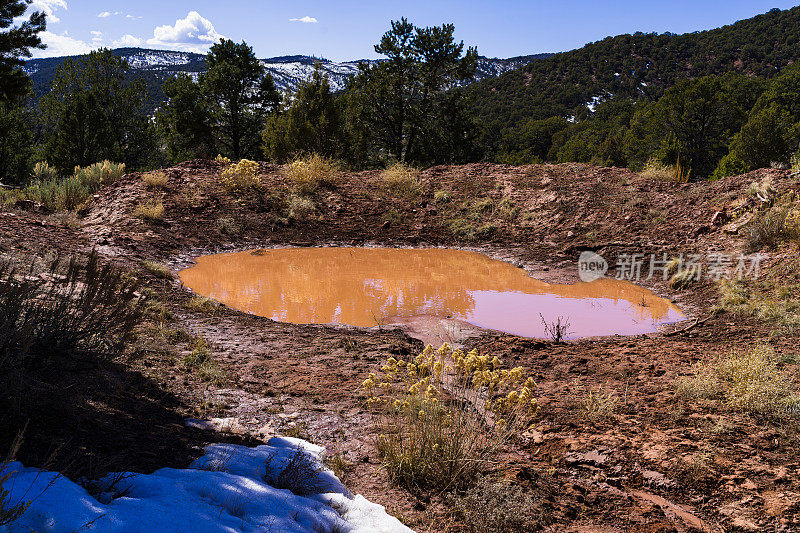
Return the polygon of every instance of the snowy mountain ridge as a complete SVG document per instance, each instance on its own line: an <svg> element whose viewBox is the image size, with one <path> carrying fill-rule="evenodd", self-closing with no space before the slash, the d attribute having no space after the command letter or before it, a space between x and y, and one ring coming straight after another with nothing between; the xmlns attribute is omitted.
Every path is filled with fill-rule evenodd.
<svg viewBox="0 0 800 533"><path fill-rule="evenodd" d="M295 90L299 82L308 78L314 70L315 64L319 63L322 69L329 77L332 89L336 91L344 89L348 78L356 74L361 61L373 62L375 60L360 60L336 62L325 59L302 55L263 58L261 62L272 75L279 89L290 92ZM200 73L204 68L204 55L195 53L135 48L122 48L113 50L114 54L127 60L134 74L139 73L162 81L168 76L183 72L190 73ZM538 58L549 56L549 53L505 59L489 58L480 58L475 81L498 76L505 72L518 68ZM24 67L25 72L32 77L38 94L43 94L55 75L56 69L67 57L28 60Z"/></svg>

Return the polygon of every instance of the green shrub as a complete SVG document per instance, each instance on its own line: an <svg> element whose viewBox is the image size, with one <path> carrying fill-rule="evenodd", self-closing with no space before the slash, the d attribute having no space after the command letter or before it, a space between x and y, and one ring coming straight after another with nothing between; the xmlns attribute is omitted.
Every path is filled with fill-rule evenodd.
<svg viewBox="0 0 800 533"><path fill-rule="evenodd" d="M77 166L74 170L73 176L90 189L92 194L103 185L113 184L115 182L125 174L125 163L114 163L105 159L104 161L96 163L84 168Z"/></svg>
<svg viewBox="0 0 800 533"><path fill-rule="evenodd" d="M66 262L57 258L47 264L42 274L33 277L34 263L24 272L8 261L0 263L0 361L3 365L36 363L50 357L62 357L100 354L115 355L131 337L143 314L142 300L136 295L136 283L110 265L101 265L97 253L92 251L84 261L73 258Z"/></svg>
<svg viewBox="0 0 800 533"><path fill-rule="evenodd" d="M38 169L38 176L36 180L22 191L20 198L40 203L48 211L53 212L77 209L82 205L103 185L112 183L125 173L125 165L104 161L85 168L76 167L73 175L62 179L57 177L54 170L46 163L39 163L34 169L35 177Z"/></svg>
<svg viewBox="0 0 800 533"><path fill-rule="evenodd" d="M254 187L259 185L258 171L259 167L258 163L250 160L243 159L235 164L228 164L223 170L220 175L220 183L227 192L235 194L240 194Z"/></svg>
<svg viewBox="0 0 800 533"><path fill-rule="evenodd" d="M34 181L49 181L54 180L58 177L58 173L57 169L49 164L45 161L41 161L43 162L38 162L34 165L32 173L32 177Z"/></svg>

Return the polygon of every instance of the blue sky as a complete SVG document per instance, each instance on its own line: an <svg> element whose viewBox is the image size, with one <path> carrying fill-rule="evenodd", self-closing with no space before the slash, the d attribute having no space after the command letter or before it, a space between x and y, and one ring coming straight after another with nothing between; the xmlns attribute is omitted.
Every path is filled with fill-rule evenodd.
<svg viewBox="0 0 800 533"><path fill-rule="evenodd" d="M333 60L347 60L376 57L373 46L392 21L404 15L419 26L453 22L456 26L457 38L478 47L479 53L491 57L505 57L543 52L569 50L608 36L637 31L649 31L682 33L718 27L775 8L790 8L797 2L774 0L675 0L671 1L627 0L600 2L587 0L535 1L511 0L479 1L468 0L342 1L194 0L140 0L136 2L117 0L34 0L31 7L47 11L50 19L45 39L50 49L36 53L37 57L83 53L93 48L131 46L205 52L210 44L223 36L237 41L246 40L260 58L293 54L317 55Z"/></svg>

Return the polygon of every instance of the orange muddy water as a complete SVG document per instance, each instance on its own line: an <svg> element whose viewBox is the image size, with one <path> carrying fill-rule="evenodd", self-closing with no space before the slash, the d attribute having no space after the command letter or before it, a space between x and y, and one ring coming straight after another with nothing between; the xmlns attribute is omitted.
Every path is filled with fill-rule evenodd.
<svg viewBox="0 0 800 533"><path fill-rule="evenodd" d="M310 248L290 248L200 256L195 265L179 273L183 283L195 292L219 301L233 308L280 321L300 324L335 323L366 327L393 323L393 319L424 316L462 320L476 326L528 337L546 337L541 316L549 323L563 316L570 324L568 338L619 334L630 335L656 331L658 325L682 320L687 318L675 305L646 289L628 282L606 279L568 285L550 284L534 279L521 269L478 253L447 249Z"/></svg>

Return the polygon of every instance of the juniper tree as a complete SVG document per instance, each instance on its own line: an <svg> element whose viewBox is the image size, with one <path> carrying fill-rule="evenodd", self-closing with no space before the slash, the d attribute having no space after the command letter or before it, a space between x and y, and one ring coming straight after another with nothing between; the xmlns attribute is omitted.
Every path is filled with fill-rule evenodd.
<svg viewBox="0 0 800 533"><path fill-rule="evenodd" d="M295 154L313 152L332 157L340 156L342 145L342 135L339 110L327 76L322 73L321 66L317 64L310 78L300 83L286 112L271 116L263 135L266 155L272 160L282 162Z"/></svg>

